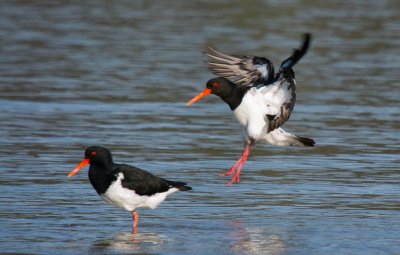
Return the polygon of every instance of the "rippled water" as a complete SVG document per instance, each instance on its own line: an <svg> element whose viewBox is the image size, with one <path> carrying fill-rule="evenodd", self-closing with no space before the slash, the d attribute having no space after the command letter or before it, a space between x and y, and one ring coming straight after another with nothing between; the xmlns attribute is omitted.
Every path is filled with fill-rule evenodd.
<svg viewBox="0 0 400 255"><path fill-rule="evenodd" d="M400 26L398 1L337 1L322 4L306 1L173 1L152 3L148 1L6 1L0 2L0 169L0 252L31 254L230 254L400 254L400 178L399 163L400 141L399 72ZM243 171L241 184L225 187L227 179L216 175L228 168L241 153L242 143L240 129L227 106L214 95L188 108L184 103L203 88L205 81L212 76L206 68L202 52L209 43L226 52L267 56L278 65L300 42L301 34L308 31L315 35L310 52L295 68L298 86L298 100L293 115L284 129L316 139L316 148L283 148L261 145L255 147ZM139 233L130 234L131 218L129 212L104 204L93 190L84 171L69 179L65 175L82 159L85 147L96 144L108 147L114 154L116 162L136 165L162 177L185 181L194 188L194 192L176 193L155 210L140 209Z"/></svg>

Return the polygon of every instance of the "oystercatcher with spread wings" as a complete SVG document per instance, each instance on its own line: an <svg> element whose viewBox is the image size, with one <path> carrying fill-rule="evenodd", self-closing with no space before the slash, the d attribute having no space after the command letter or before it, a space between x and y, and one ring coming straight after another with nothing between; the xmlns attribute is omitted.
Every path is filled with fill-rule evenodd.
<svg viewBox="0 0 400 255"><path fill-rule="evenodd" d="M312 147L315 143L313 139L298 136L284 131L281 127L289 118L293 110L296 99L296 85L294 72L292 68L305 54L310 46L311 34L305 34L301 49L295 49L292 56L283 61L277 73L275 73L273 63L268 59L263 57L249 56L245 56L239 57L225 54L210 47L207 55L212 60L208 62L209 69L219 78L214 78L208 81L204 90L186 104L189 105L210 94L215 94L228 104L234 115L243 128L243 134L245 142L245 147L241 156L231 168L226 172L220 175L224 176L233 175L227 185L240 181L240 172L249 155L251 146L258 142L265 142L273 145L284 146L305 146Z"/></svg>

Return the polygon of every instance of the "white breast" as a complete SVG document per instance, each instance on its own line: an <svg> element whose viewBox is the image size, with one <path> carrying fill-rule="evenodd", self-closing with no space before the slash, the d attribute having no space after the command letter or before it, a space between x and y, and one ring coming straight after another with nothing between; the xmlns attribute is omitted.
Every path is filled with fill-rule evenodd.
<svg viewBox="0 0 400 255"><path fill-rule="evenodd" d="M129 211L133 211L137 208L141 208L141 207L154 209L162 202L165 200L168 195L179 190L176 188L171 188L165 192L155 194L150 196L146 195L140 195L136 194L134 190L131 190L123 187L121 182L124 178L123 172L118 174L117 180L110 185L106 192L100 195L102 199L111 204L115 206L123 208Z"/></svg>
<svg viewBox="0 0 400 255"><path fill-rule="evenodd" d="M241 125L243 126L245 134L246 135L254 139L259 140L264 134L267 130L266 129L268 123L266 123L266 115L268 111L268 105L265 104L263 97L257 90L256 88L251 88L244 96L241 103L233 112L234 115Z"/></svg>

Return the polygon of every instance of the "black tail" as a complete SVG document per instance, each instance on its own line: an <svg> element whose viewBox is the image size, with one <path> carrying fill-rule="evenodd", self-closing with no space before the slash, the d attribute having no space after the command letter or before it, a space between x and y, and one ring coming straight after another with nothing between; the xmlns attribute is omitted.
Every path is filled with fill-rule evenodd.
<svg viewBox="0 0 400 255"><path fill-rule="evenodd" d="M296 136L296 139L305 146L308 147L313 147L315 145L315 141L313 139L304 137Z"/></svg>
<svg viewBox="0 0 400 255"><path fill-rule="evenodd" d="M177 188L181 191L188 191L192 190L192 188L188 186L187 185L186 183L182 182L178 182L166 180L169 185L173 187Z"/></svg>
<svg viewBox="0 0 400 255"><path fill-rule="evenodd" d="M303 43L300 49L294 49L292 56L291 56L282 62L279 72L283 72L285 70L289 69L295 65L306 53L309 47L311 39L311 34L309 33L307 33L302 36L304 36Z"/></svg>

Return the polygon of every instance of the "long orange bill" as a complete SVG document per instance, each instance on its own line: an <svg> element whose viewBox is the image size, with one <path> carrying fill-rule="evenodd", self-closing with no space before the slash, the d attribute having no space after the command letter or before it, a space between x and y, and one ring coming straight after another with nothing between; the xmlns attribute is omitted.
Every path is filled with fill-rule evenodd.
<svg viewBox="0 0 400 255"><path fill-rule="evenodd" d="M186 105L188 106L194 103L204 97L210 94L211 93L211 89L206 88L205 90L204 88L204 90L194 97L189 101L188 101Z"/></svg>
<svg viewBox="0 0 400 255"><path fill-rule="evenodd" d="M86 165L89 164L89 159L85 158L68 174L68 177L70 177L74 175L82 168Z"/></svg>

